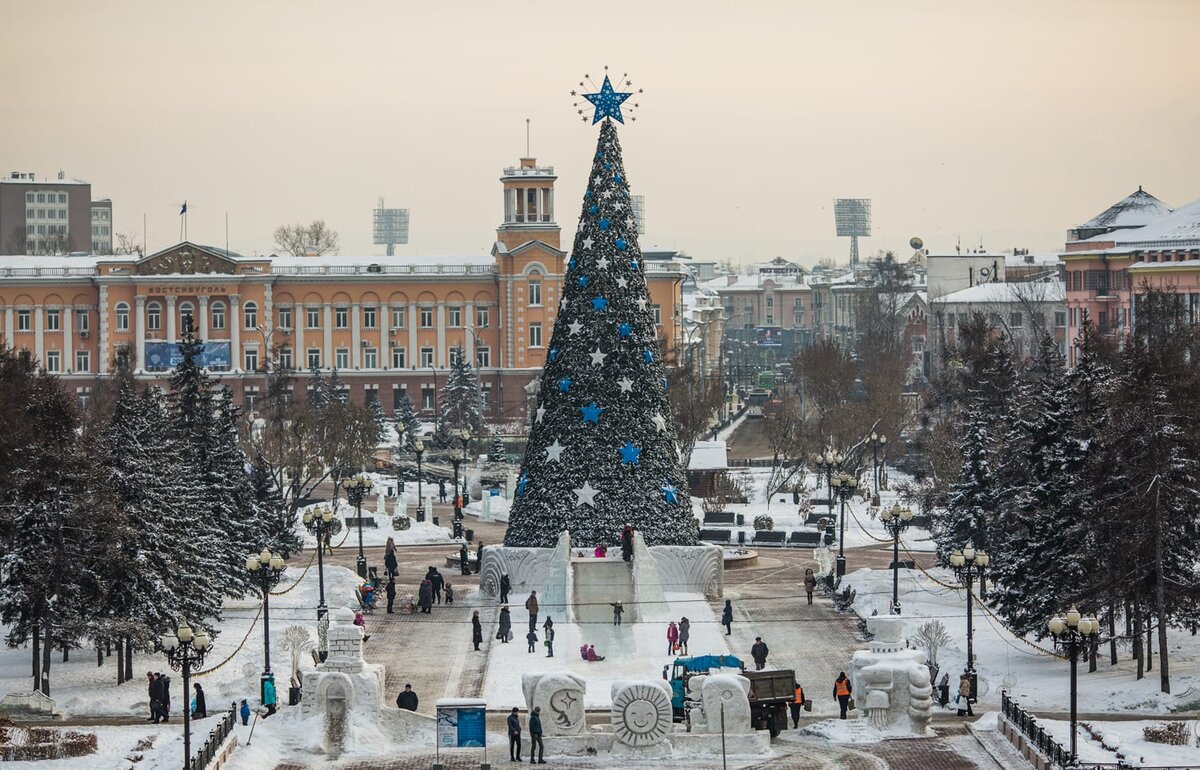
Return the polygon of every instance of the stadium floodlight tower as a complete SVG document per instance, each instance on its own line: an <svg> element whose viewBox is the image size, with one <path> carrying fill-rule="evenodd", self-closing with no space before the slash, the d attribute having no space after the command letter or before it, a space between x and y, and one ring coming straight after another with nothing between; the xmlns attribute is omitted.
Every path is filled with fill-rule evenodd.
<svg viewBox="0 0 1200 770"><path fill-rule="evenodd" d="M379 197L377 207L373 212L373 243L377 245L387 245L387 256L394 256L394 244L407 244L409 232L409 209L389 209L384 207L384 198Z"/></svg>
<svg viewBox="0 0 1200 770"><path fill-rule="evenodd" d="M836 234L840 237L847 237L851 238L850 261L852 265L859 263L859 256L858 237L869 237L871 233L871 199L835 199L835 214Z"/></svg>

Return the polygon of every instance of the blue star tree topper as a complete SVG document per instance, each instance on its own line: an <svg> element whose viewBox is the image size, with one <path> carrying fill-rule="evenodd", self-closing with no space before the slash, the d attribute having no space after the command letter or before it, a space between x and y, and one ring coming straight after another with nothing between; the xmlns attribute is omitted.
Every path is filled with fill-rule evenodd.
<svg viewBox="0 0 1200 770"><path fill-rule="evenodd" d="M610 78L606 75L599 93L583 94L584 97L596 107L592 122L594 124L610 117L623 124L624 120L621 109L621 105L634 94L630 92L616 92L611 83Z"/></svg>

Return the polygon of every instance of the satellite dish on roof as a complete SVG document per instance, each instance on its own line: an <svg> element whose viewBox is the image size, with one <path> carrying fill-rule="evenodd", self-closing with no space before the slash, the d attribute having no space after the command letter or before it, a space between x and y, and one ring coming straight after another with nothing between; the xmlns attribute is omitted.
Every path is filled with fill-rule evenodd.
<svg viewBox="0 0 1200 770"><path fill-rule="evenodd" d="M919 237L915 236L910 239L909 244L914 250L918 250L923 248L923 240Z"/></svg>

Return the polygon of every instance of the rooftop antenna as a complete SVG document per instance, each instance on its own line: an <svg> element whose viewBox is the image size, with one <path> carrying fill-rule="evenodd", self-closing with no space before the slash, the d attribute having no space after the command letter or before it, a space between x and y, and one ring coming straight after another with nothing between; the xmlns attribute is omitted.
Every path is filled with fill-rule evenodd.
<svg viewBox="0 0 1200 770"><path fill-rule="evenodd" d="M527 144L526 157L530 157L530 119L526 117L526 134Z"/></svg>

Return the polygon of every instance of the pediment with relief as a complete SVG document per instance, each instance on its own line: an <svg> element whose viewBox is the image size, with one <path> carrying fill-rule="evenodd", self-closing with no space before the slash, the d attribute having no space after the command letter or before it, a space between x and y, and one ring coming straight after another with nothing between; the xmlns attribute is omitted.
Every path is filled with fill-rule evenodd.
<svg viewBox="0 0 1200 770"><path fill-rule="evenodd" d="M138 262L138 273L142 275L193 274L233 274L236 270L235 262L203 249L190 244L182 244L144 258Z"/></svg>

